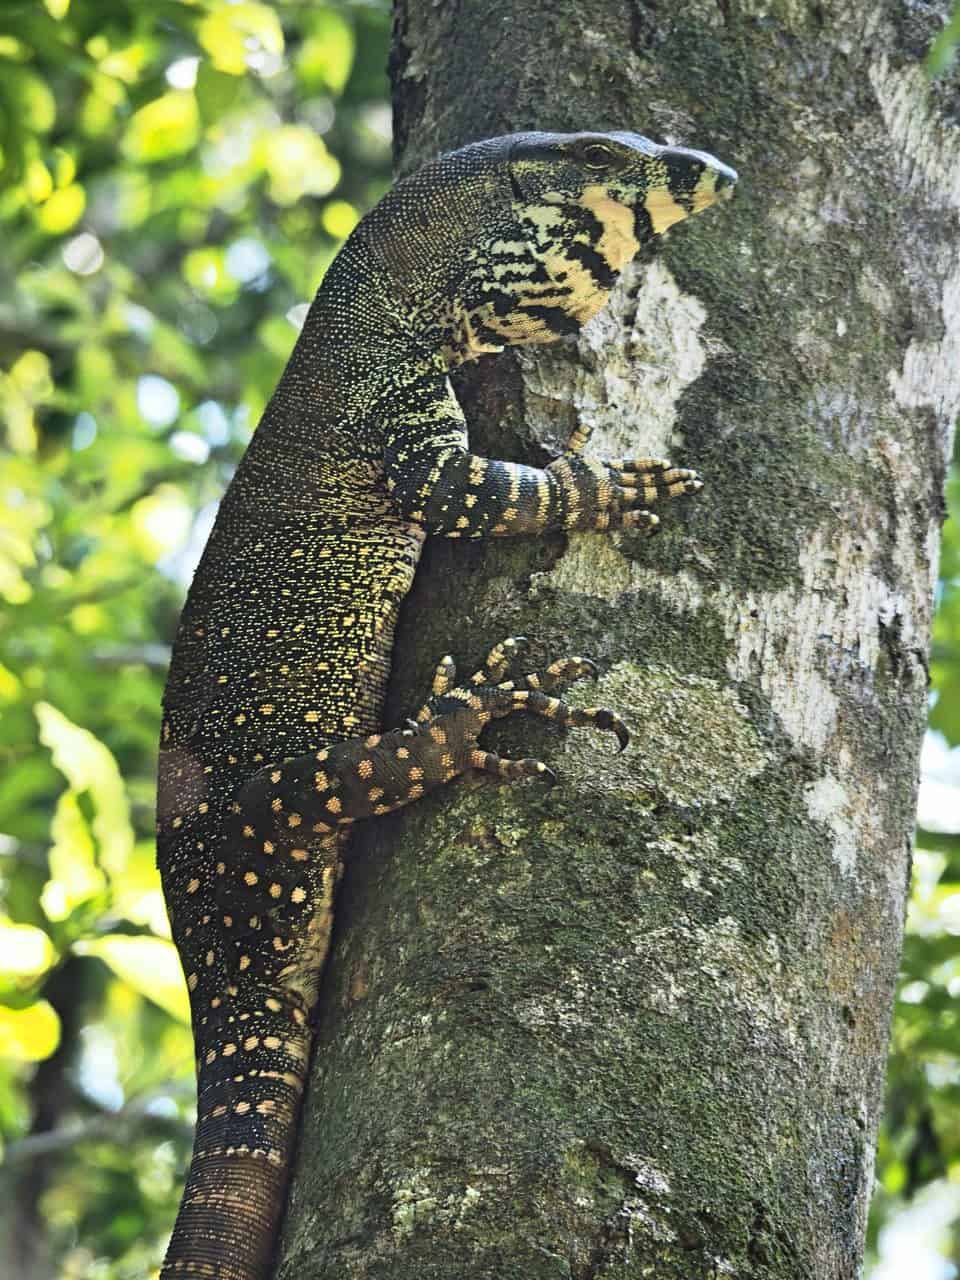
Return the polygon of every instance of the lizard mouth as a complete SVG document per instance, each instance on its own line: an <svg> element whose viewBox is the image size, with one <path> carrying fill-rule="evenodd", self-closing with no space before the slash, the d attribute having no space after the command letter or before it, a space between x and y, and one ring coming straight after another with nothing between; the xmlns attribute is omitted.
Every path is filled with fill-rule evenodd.
<svg viewBox="0 0 960 1280"><path fill-rule="evenodd" d="M674 224L689 216L700 212L721 200L726 202L732 195L738 176L735 170L712 159L709 164L705 164L693 187L677 191L668 186L656 187L648 192L642 202L649 219L654 234L661 234Z"/></svg>

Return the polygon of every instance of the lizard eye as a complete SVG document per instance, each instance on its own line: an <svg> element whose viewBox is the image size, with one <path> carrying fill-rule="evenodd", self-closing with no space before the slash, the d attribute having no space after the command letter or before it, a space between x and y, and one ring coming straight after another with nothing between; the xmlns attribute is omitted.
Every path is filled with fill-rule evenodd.
<svg viewBox="0 0 960 1280"><path fill-rule="evenodd" d="M579 154L579 158L584 167L591 169L604 169L610 167L617 157L613 149L601 143L591 143L584 147Z"/></svg>

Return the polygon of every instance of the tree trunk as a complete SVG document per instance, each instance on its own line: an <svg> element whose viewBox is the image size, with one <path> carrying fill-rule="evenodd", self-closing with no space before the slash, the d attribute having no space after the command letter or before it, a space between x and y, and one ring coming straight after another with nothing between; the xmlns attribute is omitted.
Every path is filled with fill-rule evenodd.
<svg viewBox="0 0 960 1280"><path fill-rule="evenodd" d="M477 451L542 463L580 422L593 424L595 455L662 454L702 472L707 488L664 512L661 537L581 535L487 546L434 542L424 560L398 637L390 718L410 714L443 652L467 670L504 635L529 634L539 661L583 651L601 665L599 688L577 688L572 700L617 708L633 727L633 746L618 758L605 739L516 722L489 736L493 750L547 758L561 785L461 783L360 834L345 883L279 1280L748 1278L850 1280L859 1274L908 873L945 456L960 401L960 148L956 85L927 83L919 60L939 26L932 11L836 0L823 4L628 0L398 0L393 66L401 168L471 139L522 128L627 128L712 151L742 172L734 203L677 227L652 263L628 270L609 307L573 342L483 361L457 380Z"/></svg>

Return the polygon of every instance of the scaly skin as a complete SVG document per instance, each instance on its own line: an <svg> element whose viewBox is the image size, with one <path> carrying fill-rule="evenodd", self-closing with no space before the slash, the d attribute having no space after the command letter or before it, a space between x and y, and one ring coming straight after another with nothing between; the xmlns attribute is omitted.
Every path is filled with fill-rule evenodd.
<svg viewBox="0 0 960 1280"><path fill-rule="evenodd" d="M399 807L470 768L510 777L551 775L538 760L502 761L477 745L487 721L520 710L574 726L590 723L613 730L625 746L627 730L611 711L570 709L550 691L593 670L583 658L562 659L540 674L504 680L517 640L498 645L477 675L458 687L451 659L439 663L430 699L407 729L379 732L398 606L409 589L425 536L478 537L571 530L655 527L648 505L701 487L694 473L651 458L603 463L582 458L583 433L544 471L470 454L462 415L446 376L452 365L513 344L548 342L575 331L604 305L621 269L653 235L729 193L737 175L704 153L662 148L634 134L531 134L489 140L440 158L394 188L358 226L327 273L286 370L222 504L183 613L164 700L158 812L158 857L173 928L191 994L198 1077L198 1126L186 1190L161 1276L253 1280L269 1277L310 1048L309 1021L329 943L334 897L351 822Z"/></svg>

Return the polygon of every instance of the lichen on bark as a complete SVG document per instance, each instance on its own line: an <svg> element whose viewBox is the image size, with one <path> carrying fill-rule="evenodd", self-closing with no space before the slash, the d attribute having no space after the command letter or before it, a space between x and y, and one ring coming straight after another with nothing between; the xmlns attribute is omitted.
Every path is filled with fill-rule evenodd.
<svg viewBox="0 0 960 1280"><path fill-rule="evenodd" d="M570 344L487 361L457 378L476 449L537 462L555 452L576 422L594 425L597 452L670 453L705 476L704 493L666 512L661 537L552 537L535 544L429 547L398 635L390 717L409 713L440 654L453 650L464 669L506 633L530 634L536 659L587 652L602 668L598 689L578 685L571 697L624 709L635 739L620 758L602 737L510 722L489 737L502 754L543 756L561 776L557 788L467 781L361 833L345 884L279 1278L659 1280L853 1280L859 1273L908 864L943 468L960 393L959 133L916 68L917 35L891 10L866 4L614 0L438 4L398 0L393 64L399 164L406 170L434 151L513 128L627 128L713 150L742 170L741 191L732 207L676 228L655 260L627 273L608 311Z"/></svg>

